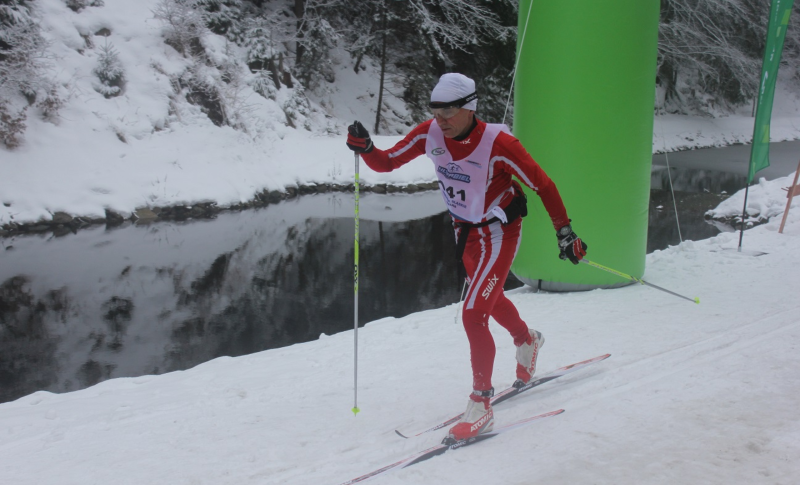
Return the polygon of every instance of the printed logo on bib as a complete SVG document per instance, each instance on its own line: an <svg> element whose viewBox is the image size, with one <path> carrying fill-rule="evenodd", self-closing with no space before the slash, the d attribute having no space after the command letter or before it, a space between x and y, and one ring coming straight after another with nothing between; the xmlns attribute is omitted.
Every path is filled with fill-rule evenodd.
<svg viewBox="0 0 800 485"><path fill-rule="evenodd" d="M468 183L470 182L470 176L463 173L463 169L455 163L451 162L448 163L446 168L441 166L437 167L438 172L445 176L446 178L463 182Z"/></svg>
<svg viewBox="0 0 800 485"><path fill-rule="evenodd" d="M433 155L438 156L445 154L445 149L441 148L436 148L431 151L432 156Z"/></svg>

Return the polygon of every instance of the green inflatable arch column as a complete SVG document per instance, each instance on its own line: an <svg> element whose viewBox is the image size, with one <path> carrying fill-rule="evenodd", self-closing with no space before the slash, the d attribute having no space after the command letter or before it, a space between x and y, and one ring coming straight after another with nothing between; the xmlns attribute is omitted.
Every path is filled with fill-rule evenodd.
<svg viewBox="0 0 800 485"><path fill-rule="evenodd" d="M660 5L659 0L521 0L519 9L518 56L515 89L514 133L558 186L576 232L590 245L587 258L636 277L643 276L645 264L651 167L658 29ZM623 286L631 282L584 264L576 266L558 259L557 240L550 220L539 198L529 192L529 214L523 226L522 243L512 269L517 277L529 285L552 291L566 291Z"/></svg>

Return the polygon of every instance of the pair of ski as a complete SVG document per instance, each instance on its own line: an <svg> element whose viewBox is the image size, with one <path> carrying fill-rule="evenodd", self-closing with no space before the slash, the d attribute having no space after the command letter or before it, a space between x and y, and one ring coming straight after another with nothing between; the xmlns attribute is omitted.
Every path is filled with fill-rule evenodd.
<svg viewBox="0 0 800 485"><path fill-rule="evenodd" d="M451 443L445 443L435 446L399 461L343 483L340 485L350 485L362 482L392 470L401 469L429 459L442 454L450 450L461 448L492 438L508 431L522 427L544 418L555 416L563 413L564 409L558 410L533 416L498 427L489 432L478 435L472 438ZM533 388L608 358L610 354L600 356L563 367L550 372L518 388L510 387L495 395L491 400L492 407L496 405ZM398 435L404 438L414 437L443 428L458 421L464 415L462 413L434 426L407 436L399 431L395 430Z"/></svg>

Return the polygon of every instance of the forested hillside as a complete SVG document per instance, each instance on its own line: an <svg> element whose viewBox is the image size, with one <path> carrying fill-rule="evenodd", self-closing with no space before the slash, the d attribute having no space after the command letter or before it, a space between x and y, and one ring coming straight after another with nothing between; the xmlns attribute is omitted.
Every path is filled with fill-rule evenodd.
<svg viewBox="0 0 800 485"><path fill-rule="evenodd" d="M248 115L254 107L243 100L250 91L279 104L278 121L288 126L324 132L325 123L309 121L313 114L337 116L324 106L325 93L342 82L335 66L347 65L355 75L376 76L378 88L362 99L374 115L368 124L375 133L396 133L399 127L424 119L430 87L442 72L459 71L479 80L480 114L488 120L502 120L512 79L517 35L517 0L160 0L139 4L160 27L162 42L185 60L180 70L161 69L171 84L170 103L177 105L184 101L199 107L215 125L256 132ZM657 73L657 111L673 113L719 113L752 102L757 86L770 0L662 0ZM62 106L75 96L76 79L58 78L61 59L51 51L52 41L41 27L53 9L44 5L53 0L0 0L0 138L7 149L22 144L30 117L56 122ZM132 67L123 63L109 27L86 25L80 34L84 43L73 47L83 55L95 57L94 67L77 76L91 78L93 89L109 100L125 94ZM800 6L795 5L786 41L782 70L800 77ZM59 0L79 16L120 0Z"/></svg>

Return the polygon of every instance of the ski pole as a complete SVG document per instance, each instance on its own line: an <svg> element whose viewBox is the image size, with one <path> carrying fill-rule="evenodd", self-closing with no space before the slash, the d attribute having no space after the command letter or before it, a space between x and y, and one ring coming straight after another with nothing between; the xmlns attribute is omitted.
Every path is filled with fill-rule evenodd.
<svg viewBox="0 0 800 485"><path fill-rule="evenodd" d="M359 154L354 152L355 170L354 184L355 204L355 215L354 219L355 223L354 252L354 405L352 411L356 417L360 410L357 404L357 383L358 361L358 306L359 266Z"/></svg>
<svg viewBox="0 0 800 485"><path fill-rule="evenodd" d="M665 292L698 304L700 303L699 296L693 299L676 293L632 276L613 269L599 264L583 258L580 262L608 272L624 278Z"/></svg>

